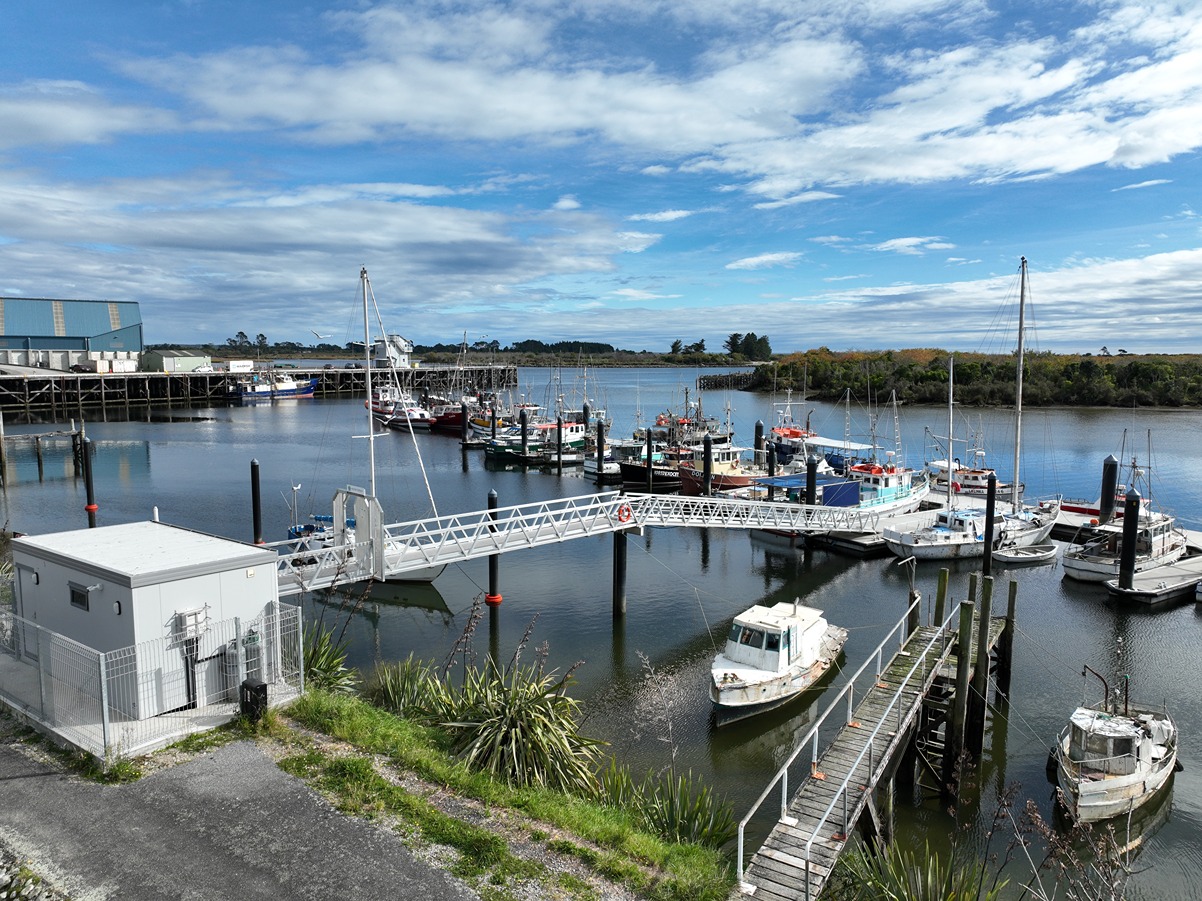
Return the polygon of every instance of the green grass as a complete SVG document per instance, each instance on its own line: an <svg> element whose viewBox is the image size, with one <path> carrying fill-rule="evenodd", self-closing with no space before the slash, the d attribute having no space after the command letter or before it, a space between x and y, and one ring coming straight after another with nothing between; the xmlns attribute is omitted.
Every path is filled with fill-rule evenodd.
<svg viewBox="0 0 1202 901"><path fill-rule="evenodd" d="M449 740L432 729L399 718L353 696L309 691L288 709L288 715L302 725L340 739L367 754L384 756L394 765L487 805L511 809L556 827L598 847L594 849L570 842L574 855L599 872L652 899L702 901L726 898L734 883L733 869L719 852L696 844L668 842L641 829L637 814L606 808L597 803L538 787L514 787L470 770L451 756ZM370 814L381 798L374 792L366 793L360 788L350 789L351 774L345 772L333 782L324 782L323 786L346 785L349 804ZM290 771L330 779L316 759L302 756L287 763ZM362 781L371 783L364 772Z"/></svg>

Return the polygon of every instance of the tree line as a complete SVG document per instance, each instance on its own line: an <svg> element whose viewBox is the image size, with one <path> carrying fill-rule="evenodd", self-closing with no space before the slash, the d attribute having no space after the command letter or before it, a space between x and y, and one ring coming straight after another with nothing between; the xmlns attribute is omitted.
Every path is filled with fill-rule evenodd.
<svg viewBox="0 0 1202 901"><path fill-rule="evenodd" d="M1026 353L1023 374L1023 406L1141 406L1186 407L1202 406L1202 356L1188 355L1060 355L1047 352ZM855 398L887 399L892 392L904 403L931 405L948 403L949 352L937 348L874 352L836 352L823 348L787 355L777 361L757 367L750 390L775 391L791 390L817 399L838 400L849 390ZM955 402L967 406L1004 406L1015 404L1017 356L956 353L953 373Z"/></svg>

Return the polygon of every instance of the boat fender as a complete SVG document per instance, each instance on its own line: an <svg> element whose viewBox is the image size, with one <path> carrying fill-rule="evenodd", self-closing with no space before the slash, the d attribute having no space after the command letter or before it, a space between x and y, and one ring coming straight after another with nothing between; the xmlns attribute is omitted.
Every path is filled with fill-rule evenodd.
<svg viewBox="0 0 1202 901"><path fill-rule="evenodd" d="M629 504L623 504L618 508L617 515L619 522L626 523L630 521L632 517L632 511Z"/></svg>
<svg viewBox="0 0 1202 901"><path fill-rule="evenodd" d="M1183 772L1184 768L1182 761L1178 757L1174 764L1174 772Z"/></svg>

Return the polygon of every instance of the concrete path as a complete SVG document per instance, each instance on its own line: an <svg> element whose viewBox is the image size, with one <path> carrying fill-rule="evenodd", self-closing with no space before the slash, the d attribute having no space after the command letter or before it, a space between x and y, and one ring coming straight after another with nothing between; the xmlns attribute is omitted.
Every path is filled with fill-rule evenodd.
<svg viewBox="0 0 1202 901"><path fill-rule="evenodd" d="M443 872L417 859L396 837L369 824L339 814L299 780L282 772L251 742L234 743L177 766L157 771L129 785L103 786L71 776L37 759L19 746L0 741L0 841L76 901L164 899L365 899L420 898L424 901L464 901L479 897Z"/></svg>

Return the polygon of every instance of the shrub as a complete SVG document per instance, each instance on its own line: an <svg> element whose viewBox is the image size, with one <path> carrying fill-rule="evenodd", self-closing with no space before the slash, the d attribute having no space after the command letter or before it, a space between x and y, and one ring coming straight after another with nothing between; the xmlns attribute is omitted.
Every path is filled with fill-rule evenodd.
<svg viewBox="0 0 1202 901"><path fill-rule="evenodd" d="M346 666L348 641L336 641L332 630L323 629L316 625L305 626L303 638L305 653L305 676L308 686L339 692L349 693L354 692L359 680L357 673Z"/></svg>

